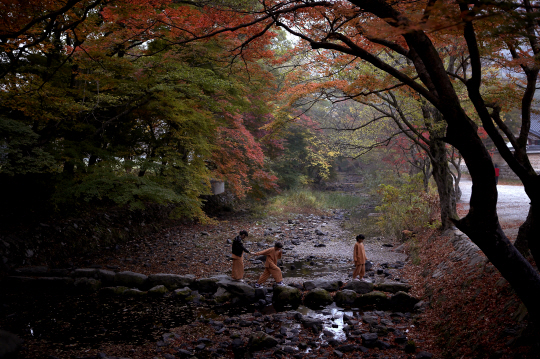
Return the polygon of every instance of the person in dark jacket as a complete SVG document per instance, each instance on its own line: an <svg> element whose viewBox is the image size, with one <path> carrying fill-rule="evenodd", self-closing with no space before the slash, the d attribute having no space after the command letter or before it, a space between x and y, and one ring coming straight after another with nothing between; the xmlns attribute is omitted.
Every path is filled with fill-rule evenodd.
<svg viewBox="0 0 540 359"><path fill-rule="evenodd" d="M233 261L232 268L232 273L231 275L234 280L239 281L243 281L244 272L243 255L244 251L249 254L249 250L244 247L242 240L248 236L248 231L242 230L239 234L233 241L232 246L232 257Z"/></svg>

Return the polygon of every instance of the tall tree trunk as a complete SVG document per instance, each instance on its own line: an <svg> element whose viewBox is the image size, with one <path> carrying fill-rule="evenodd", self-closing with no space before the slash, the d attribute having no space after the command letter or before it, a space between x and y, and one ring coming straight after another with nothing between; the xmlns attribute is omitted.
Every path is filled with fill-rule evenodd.
<svg viewBox="0 0 540 359"><path fill-rule="evenodd" d="M540 209L538 205L531 204L527 217L524 223L520 226L517 238L514 244L517 249L526 257L530 254L532 254L537 266L540 266L540 242L538 238L540 231Z"/></svg>
<svg viewBox="0 0 540 359"><path fill-rule="evenodd" d="M454 221L458 219L456 204L456 198L453 183L453 179L448 164L447 158L446 145L441 139L434 138L430 142L430 150L432 161L433 170L432 174L436 183L439 196L441 211L441 229L444 230L454 227Z"/></svg>

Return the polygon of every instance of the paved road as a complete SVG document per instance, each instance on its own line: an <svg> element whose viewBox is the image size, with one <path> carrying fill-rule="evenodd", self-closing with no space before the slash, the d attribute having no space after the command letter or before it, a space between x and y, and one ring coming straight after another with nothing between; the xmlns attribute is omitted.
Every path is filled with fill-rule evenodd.
<svg viewBox="0 0 540 359"><path fill-rule="evenodd" d="M498 185L498 190L499 194L498 197L497 210L499 217L500 223L517 222L522 222L526 219L529 208L529 199L524 190L523 186ZM464 180L460 180L460 187L462 191L462 197L460 203L464 203L467 209L470 198L472 182L468 179Z"/></svg>

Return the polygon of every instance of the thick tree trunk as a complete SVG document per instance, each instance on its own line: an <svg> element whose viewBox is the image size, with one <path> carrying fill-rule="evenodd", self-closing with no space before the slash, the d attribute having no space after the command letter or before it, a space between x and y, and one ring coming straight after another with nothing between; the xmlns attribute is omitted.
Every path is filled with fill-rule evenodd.
<svg viewBox="0 0 540 359"><path fill-rule="evenodd" d="M433 176L436 183L439 196L441 211L441 229L444 230L454 227L454 221L458 219L456 207L456 198L453 183L453 179L448 165L446 149L446 145L441 139L433 139L430 143L430 152L432 156Z"/></svg>
<svg viewBox="0 0 540 359"><path fill-rule="evenodd" d="M524 223L520 226L517 238L514 244L520 253L526 257L530 254L532 254L537 266L540 265L540 242L538 239L540 231L540 207L532 204L529 209L528 215Z"/></svg>
<svg viewBox="0 0 540 359"><path fill-rule="evenodd" d="M466 115L462 115L463 121L456 127L455 122L448 127L447 138L461 153L470 172L473 183L470 202L470 210L466 217L456 222L456 226L468 236L482 251L510 284L527 308L532 321L540 324L540 307L538 303L540 299L540 275L509 240L501 229L496 211L497 193L495 182L495 171L489 154L479 137L472 131L463 131ZM540 224L540 219L533 216L532 221ZM458 117L457 113L453 113L454 118ZM526 238L531 241L531 236Z"/></svg>

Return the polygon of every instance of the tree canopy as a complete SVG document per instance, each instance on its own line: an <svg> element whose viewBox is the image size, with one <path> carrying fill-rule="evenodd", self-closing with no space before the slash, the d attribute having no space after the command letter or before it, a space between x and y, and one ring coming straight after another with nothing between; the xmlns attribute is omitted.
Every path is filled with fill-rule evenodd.
<svg viewBox="0 0 540 359"><path fill-rule="evenodd" d="M219 1L130 0L90 1L65 0L57 2L1 2L0 12L4 28L0 34L2 61L1 125L2 173L14 176L27 174L61 176L61 190L88 201L105 197L115 202L137 205L143 198L192 204L190 213L200 216L196 209L209 177L227 178L239 196L247 192L256 178L268 188L276 179L264 168L264 141L272 136L257 137L255 128L272 129L270 113L278 87L265 65L272 63L289 66L291 57L306 53L311 55L293 66L319 78L296 89L301 94L335 88L356 98L398 91L425 102L440 119L440 139L460 151L471 175L473 183L469 214L452 222L475 242L510 283L526 305L533 320L540 324L540 274L522 255L530 250L537 264L540 260L540 181L525 152L539 68L538 3L529 1L480 0L461 2L438 0L388 2L383 0L303 1L299 0ZM530 212L518 235L521 252L510 242L500 226L496 212L497 192L494 167L488 150L478 133L480 123L510 168L519 176L531 201ZM519 133L512 132L502 117L517 104L522 115ZM288 52L272 43L278 28L295 38L294 49ZM271 49L285 55L277 63ZM348 72L356 76L337 78L336 73ZM46 188L51 182L39 175ZM508 140L513 146L513 152L505 145ZM358 66L370 71L357 73ZM60 191L48 187L56 196Z"/></svg>

